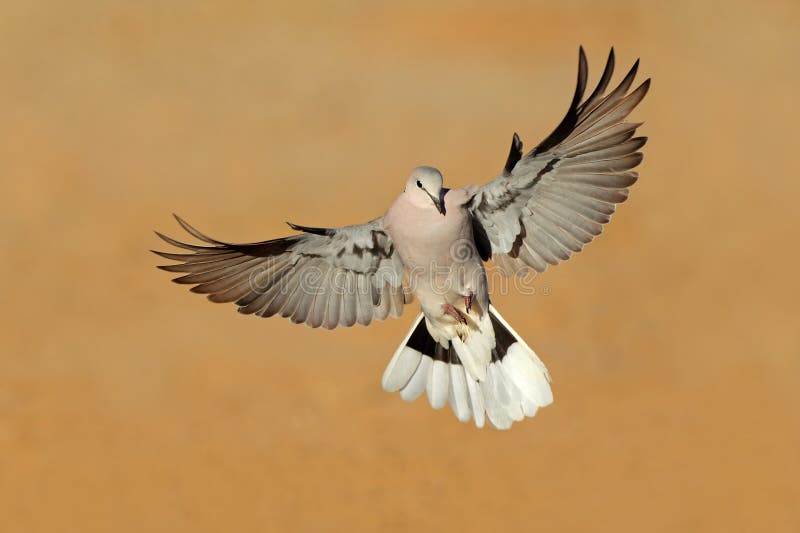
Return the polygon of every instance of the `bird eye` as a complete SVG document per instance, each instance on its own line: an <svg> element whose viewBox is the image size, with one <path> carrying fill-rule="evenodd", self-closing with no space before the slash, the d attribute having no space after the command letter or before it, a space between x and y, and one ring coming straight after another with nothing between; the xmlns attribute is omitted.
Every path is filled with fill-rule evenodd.
<svg viewBox="0 0 800 533"><path fill-rule="evenodd" d="M416 184L418 188L422 188L422 186L421 181L418 180L417 179Z"/></svg>

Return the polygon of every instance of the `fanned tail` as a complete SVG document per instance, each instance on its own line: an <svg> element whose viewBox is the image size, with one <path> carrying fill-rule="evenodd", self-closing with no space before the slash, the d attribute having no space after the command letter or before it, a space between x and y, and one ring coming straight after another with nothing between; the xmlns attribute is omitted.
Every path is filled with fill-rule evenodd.
<svg viewBox="0 0 800 533"><path fill-rule="evenodd" d="M399 392L404 401L413 401L425 391L432 407L438 409L449 403L457 418L463 422L473 419L477 427L483 427L487 416L492 426L507 430L515 421L534 416L538 409L552 403L553 398L549 383L550 377L545 366L532 350L507 323L492 305L480 324L480 328L462 340L456 337L444 344L437 341L430 335L422 312L416 319L411 329L392 357L383 375L382 386L388 392Z"/></svg>

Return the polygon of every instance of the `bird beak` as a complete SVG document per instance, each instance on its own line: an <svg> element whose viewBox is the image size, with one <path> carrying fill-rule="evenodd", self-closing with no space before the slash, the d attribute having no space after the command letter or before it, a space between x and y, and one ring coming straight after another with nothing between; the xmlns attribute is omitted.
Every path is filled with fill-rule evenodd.
<svg viewBox="0 0 800 533"><path fill-rule="evenodd" d="M443 187L441 190L438 198L436 198L432 195L429 194L435 206L441 215L446 215L446 211L444 198L446 191Z"/></svg>

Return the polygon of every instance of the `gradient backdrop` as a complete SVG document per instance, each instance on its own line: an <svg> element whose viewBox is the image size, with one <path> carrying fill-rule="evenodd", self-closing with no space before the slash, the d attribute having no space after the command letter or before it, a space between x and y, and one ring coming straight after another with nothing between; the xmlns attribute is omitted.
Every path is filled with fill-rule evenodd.
<svg viewBox="0 0 800 533"><path fill-rule="evenodd" d="M357 2L273 5L257 2L4 2L0 8L0 236L3 303L0 324L0 531L12 533L348 531L800 532L800 347L796 241L800 187L797 112L800 5L796 2L606 2L387 4ZM399 320L330 332L237 315L232 306L213 305L172 283L148 248L164 248L150 230L178 234L171 211L221 239L247 241L286 235L285 220L323 227L356 223L380 214L399 192L409 169L424 162L441 168L450 186L486 181L501 169L514 130L531 146L556 126L572 97L580 43L590 59L590 82L597 79L610 45L616 46L620 70L642 57L641 79L652 75L654 88L632 118L647 121L641 132L650 137L640 181L603 236L573 259L538 278L536 296L494 295L495 303L548 364L554 379L555 404L505 433L460 424L448 409L434 412L423 398L410 405L380 389L380 374L416 312L416 305Z"/></svg>

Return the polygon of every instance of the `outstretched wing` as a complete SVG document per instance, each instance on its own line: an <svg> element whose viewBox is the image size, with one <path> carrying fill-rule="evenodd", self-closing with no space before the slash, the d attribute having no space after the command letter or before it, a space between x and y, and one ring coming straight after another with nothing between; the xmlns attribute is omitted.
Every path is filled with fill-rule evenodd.
<svg viewBox="0 0 800 533"><path fill-rule="evenodd" d="M598 85L588 98L583 100L587 77L587 64L585 54L581 46L577 86L568 113L554 131L528 154L522 156L522 143L515 133L504 172L492 181L479 188L470 204L474 231L479 249L486 260L490 255L506 272L519 272L525 265L541 272L548 266L567 259L600 233L618 204L626 200L629 188L639 177L632 169L641 162L643 156L639 150L646 142L646 137L633 137L640 124L624 122L626 118L645 96L650 84L649 78L628 94L638 68L638 60L617 87L605 96L605 91L613 74L615 58L613 48Z"/></svg>
<svg viewBox="0 0 800 533"><path fill-rule="evenodd" d="M365 224L334 229L305 227L289 224L293 228L304 233L283 238L248 244L235 244L218 241L203 234L176 216L177 221L187 232L208 245L186 244L156 232L167 243L189 251L180 254L154 251L158 255L179 263L158 267L164 270L186 274L172 280L178 283L194 285L190 291L207 295L212 302L235 302L240 313L268 317L276 314L290 318L293 322L331 329L338 326L366 325L373 321L401 315L404 305L411 297L403 292L403 266L391 239L383 230L381 218Z"/></svg>

